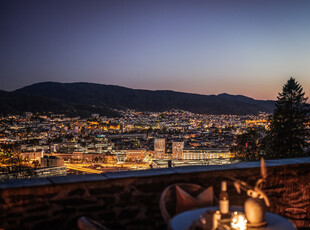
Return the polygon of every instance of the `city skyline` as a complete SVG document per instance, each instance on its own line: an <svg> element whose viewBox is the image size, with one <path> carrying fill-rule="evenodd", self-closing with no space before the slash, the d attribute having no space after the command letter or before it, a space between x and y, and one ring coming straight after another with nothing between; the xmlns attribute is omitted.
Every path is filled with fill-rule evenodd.
<svg viewBox="0 0 310 230"><path fill-rule="evenodd" d="M274 100L288 78L292 76L302 85L307 96L310 94L310 51L310 29L308 23L310 19L310 2L306 1L293 2L289 1L209 1L135 1L129 3L125 1L55 1L51 2L39 1L1 1L1 13L0 28L3 35L0 39L1 52L0 57L0 89L9 91L39 82L49 81L64 82L87 82L117 85L138 89L169 90L209 95L223 93L244 95L257 99L269 99Z"/></svg>

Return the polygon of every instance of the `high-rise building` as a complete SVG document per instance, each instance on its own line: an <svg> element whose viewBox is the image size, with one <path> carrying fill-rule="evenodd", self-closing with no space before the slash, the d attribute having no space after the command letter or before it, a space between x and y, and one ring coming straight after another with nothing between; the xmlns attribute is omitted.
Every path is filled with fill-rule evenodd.
<svg viewBox="0 0 310 230"><path fill-rule="evenodd" d="M164 138L157 138L159 139L155 139L154 146L154 157L157 159L163 159L165 158L166 150L166 139Z"/></svg>
<svg viewBox="0 0 310 230"><path fill-rule="evenodd" d="M184 142L172 142L172 159L182 159L183 157Z"/></svg>

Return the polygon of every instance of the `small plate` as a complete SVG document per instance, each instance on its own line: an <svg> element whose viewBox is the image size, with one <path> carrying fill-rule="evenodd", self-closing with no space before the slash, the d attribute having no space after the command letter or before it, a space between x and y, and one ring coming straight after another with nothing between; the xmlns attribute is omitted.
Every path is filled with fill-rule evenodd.
<svg viewBox="0 0 310 230"><path fill-rule="evenodd" d="M268 222L264 221L260 223L249 223L248 221L247 226L248 227L255 228L262 227L267 225L267 223Z"/></svg>

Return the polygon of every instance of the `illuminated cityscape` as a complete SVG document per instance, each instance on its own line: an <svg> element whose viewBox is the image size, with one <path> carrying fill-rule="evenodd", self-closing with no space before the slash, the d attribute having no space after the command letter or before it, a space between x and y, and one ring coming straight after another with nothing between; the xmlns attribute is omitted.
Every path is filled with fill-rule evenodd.
<svg viewBox="0 0 310 230"><path fill-rule="evenodd" d="M244 133L250 128L267 126L266 113L255 116L219 115L203 115L177 110L162 112L141 112L133 110L120 111L121 117L109 118L95 114L88 118L70 117L55 114L41 115L28 112L23 115L1 117L0 138L2 161L2 171L8 173L7 168L12 157L18 157L25 165L42 172L42 168L60 167L59 174L100 173L110 171L145 169L153 167L168 167L168 159L179 165L186 164L215 164L213 160L217 159L216 164L230 163L226 159L232 159L236 156L229 149L236 144L236 135ZM55 173L54 169L50 174L46 172L45 177ZM157 165L158 160L166 160Z"/></svg>

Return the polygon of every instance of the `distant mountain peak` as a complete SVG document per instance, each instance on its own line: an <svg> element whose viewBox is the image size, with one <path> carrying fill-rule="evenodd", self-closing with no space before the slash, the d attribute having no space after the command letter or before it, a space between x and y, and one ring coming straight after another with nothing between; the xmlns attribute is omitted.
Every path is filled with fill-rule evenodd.
<svg viewBox="0 0 310 230"><path fill-rule="evenodd" d="M69 106L86 110L90 110L90 106L102 109L103 112L111 111L111 109L135 109L143 111L163 111L173 109L178 109L185 110L196 113L207 114L256 114L260 111L271 113L274 108L274 101L263 101L257 100L241 95L232 95L225 93L217 95L206 95L190 93L177 92L170 90L153 90L133 89L115 85L108 85L84 82L69 83L49 82L41 82L21 88L15 91L24 94L43 97Z"/></svg>

